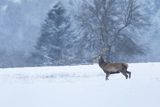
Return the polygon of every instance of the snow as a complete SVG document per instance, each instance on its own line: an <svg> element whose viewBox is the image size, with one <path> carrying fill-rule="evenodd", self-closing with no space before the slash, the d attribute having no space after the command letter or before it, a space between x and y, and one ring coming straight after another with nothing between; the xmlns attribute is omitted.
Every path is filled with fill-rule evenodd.
<svg viewBox="0 0 160 107"><path fill-rule="evenodd" d="M136 64L129 64L129 69L132 73L131 79L127 79L121 74L115 74L110 76L108 81L105 81L105 75L102 71L97 64L91 65L68 66L64 67L61 66L57 67L48 67L20 68L16 68L0 69L0 107L160 107L160 101L159 103L160 95L160 63L138 63Z"/></svg>

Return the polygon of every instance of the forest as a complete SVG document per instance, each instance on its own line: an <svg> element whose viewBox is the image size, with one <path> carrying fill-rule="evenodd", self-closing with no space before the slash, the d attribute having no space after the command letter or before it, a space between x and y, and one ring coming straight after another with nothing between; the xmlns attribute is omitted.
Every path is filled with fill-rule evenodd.
<svg viewBox="0 0 160 107"><path fill-rule="evenodd" d="M97 63L97 57L102 54L105 58L105 59L111 62L137 62L156 61L160 60L160 58L155 56L158 52L158 49L154 54L155 46L158 45L154 40L158 36L154 33L158 31L154 28L152 18L150 18L152 14L148 14L152 11L151 10L150 6L155 5L156 10L156 3L151 3L147 6L148 0L145 5L145 1L135 0L123 0L119 1L115 0L85 0L81 1L73 0L69 0L65 1L61 0L57 0L52 2L49 0L44 3L36 1L24 1L20 0L12 2L2 0L1 3L0 25L3 26L0 30L0 34L1 36L0 41L2 41L3 46L0 46L1 60L0 66L3 67L30 66L44 66L51 65L55 66L60 65L66 65L89 64ZM12 15L13 17L16 11L20 12L11 20L10 20ZM33 7L30 10L29 7ZM9 39L5 42L3 41ZM39 20L35 19L38 18Z"/></svg>

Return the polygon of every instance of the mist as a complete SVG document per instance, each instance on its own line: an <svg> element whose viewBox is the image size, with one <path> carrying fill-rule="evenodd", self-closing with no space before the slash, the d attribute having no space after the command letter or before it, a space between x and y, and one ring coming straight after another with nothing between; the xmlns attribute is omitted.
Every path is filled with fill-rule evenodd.
<svg viewBox="0 0 160 107"><path fill-rule="evenodd" d="M1 67L5 67L10 66L10 67L21 66L27 66L30 64L27 64L26 60L31 54L34 51L38 36L39 37L40 36L41 26L45 19L48 13L55 1L53 0L1 0L0 3L0 44L1 42L0 48L1 58L0 56L1 64L0 62ZM160 47L159 49L160 43L160 18L159 20L160 14L160 6L159 8L160 3L159 0L143 0L141 4L145 4L144 11L148 15L145 15L149 18L150 22L150 27L148 27L146 31L142 31L143 35L140 40L141 40L141 44L145 44L148 49L148 51L146 55L142 56L138 56L137 59L139 59L143 62L144 61L160 61ZM76 7L72 7L73 3L75 3L78 7L78 0L76 3L70 0L59 0L65 5L68 10L73 11L72 9L72 8L76 9L74 11L78 11Z"/></svg>

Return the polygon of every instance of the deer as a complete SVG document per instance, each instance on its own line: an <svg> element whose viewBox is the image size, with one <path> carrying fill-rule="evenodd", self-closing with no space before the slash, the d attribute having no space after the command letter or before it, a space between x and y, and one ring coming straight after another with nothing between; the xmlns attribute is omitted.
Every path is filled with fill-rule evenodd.
<svg viewBox="0 0 160 107"><path fill-rule="evenodd" d="M128 69L128 64L126 63L117 63L105 62L102 56L99 56L98 61L98 63L100 67L104 72L106 75L106 80L110 80L107 78L112 74L122 73L125 77L127 80L129 76L130 79L131 77L131 72L126 70Z"/></svg>

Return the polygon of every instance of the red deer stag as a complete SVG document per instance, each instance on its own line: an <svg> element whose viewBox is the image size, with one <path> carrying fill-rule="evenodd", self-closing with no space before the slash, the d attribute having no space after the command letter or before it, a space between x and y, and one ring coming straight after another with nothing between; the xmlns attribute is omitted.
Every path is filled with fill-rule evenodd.
<svg viewBox="0 0 160 107"><path fill-rule="evenodd" d="M131 72L127 71L128 65L129 64L123 63L115 63L105 62L102 56L99 56L99 57L98 61L99 65L106 74L106 79L107 81L110 74L122 73L126 78L127 80L129 76L130 79L131 77Z"/></svg>

